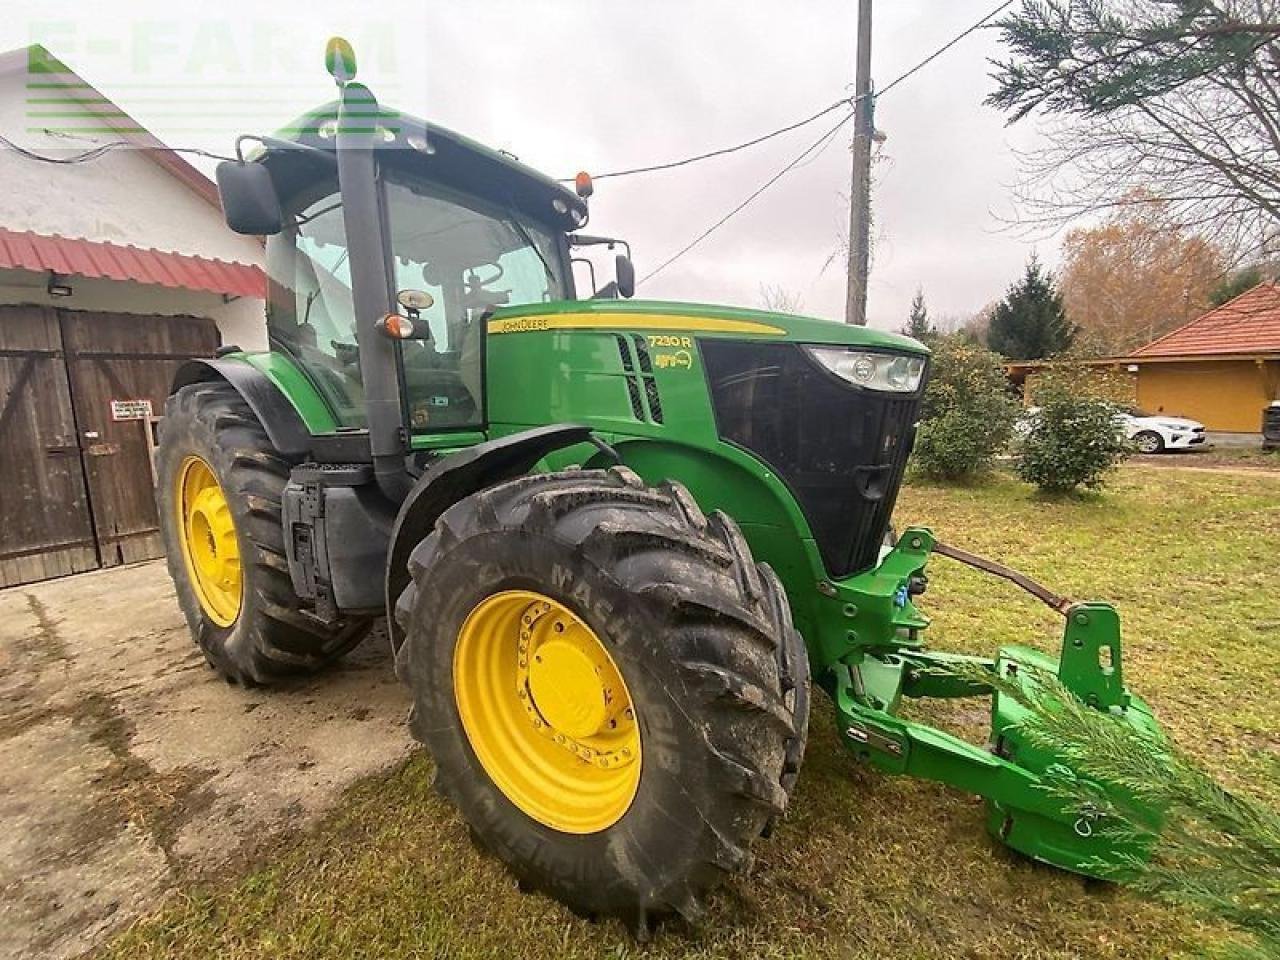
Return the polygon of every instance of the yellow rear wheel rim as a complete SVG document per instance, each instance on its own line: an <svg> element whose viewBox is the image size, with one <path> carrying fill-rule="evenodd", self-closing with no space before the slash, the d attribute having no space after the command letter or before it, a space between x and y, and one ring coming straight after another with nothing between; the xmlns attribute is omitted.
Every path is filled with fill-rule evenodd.
<svg viewBox="0 0 1280 960"><path fill-rule="evenodd" d="M594 631L563 604L538 592L505 591L487 597L473 608L460 629L453 660L454 696L467 739L488 776L513 804L537 822L566 833L589 834L609 828L625 814L634 798L640 779L641 747L635 707L621 673Z"/></svg>
<svg viewBox="0 0 1280 960"><path fill-rule="evenodd" d="M177 476L176 500L181 550L193 589L206 616L220 627L228 627L234 623L240 611L242 594L242 574L238 542L234 522L225 496L213 470L205 460L197 456L189 456L183 462Z"/></svg>

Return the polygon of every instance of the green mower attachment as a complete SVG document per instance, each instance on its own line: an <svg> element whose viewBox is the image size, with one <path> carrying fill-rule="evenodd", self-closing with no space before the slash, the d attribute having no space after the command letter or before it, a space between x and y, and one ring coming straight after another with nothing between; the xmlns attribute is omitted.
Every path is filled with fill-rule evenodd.
<svg viewBox="0 0 1280 960"><path fill-rule="evenodd" d="M1019 733L1028 708L1008 694L974 678L975 666L1030 693L1036 674L1055 674L1063 686L1087 705L1117 717L1148 737L1160 738L1159 727L1147 704L1124 688L1119 617L1108 603L1066 601L1012 570L938 542L927 528L910 528L874 569L823 590L846 620L848 648L822 680L837 707L842 740L854 755L882 770L942 782L986 798L988 831L1026 856L1081 874L1103 877L1122 856L1143 853L1120 845L1099 828L1101 813L1083 813L1053 796L1041 782L1046 771L1063 760L1027 745ZM923 588L926 561L935 552L1013 581L1065 616L1067 624L1058 660L1022 645L1002 647L994 660L925 650L919 635L930 623L912 601ZM988 749L981 749L949 733L899 715L903 698L954 698L990 696L991 730Z"/></svg>

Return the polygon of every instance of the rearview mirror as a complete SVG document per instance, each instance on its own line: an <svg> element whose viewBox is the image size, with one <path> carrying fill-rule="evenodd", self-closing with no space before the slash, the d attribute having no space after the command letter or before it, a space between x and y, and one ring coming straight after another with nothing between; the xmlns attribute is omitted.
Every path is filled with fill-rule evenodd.
<svg viewBox="0 0 1280 960"><path fill-rule="evenodd" d="M618 254L615 259L615 267L616 285L618 293L622 298L630 298L634 295L636 282L634 265L628 256L624 254Z"/></svg>
<svg viewBox="0 0 1280 960"><path fill-rule="evenodd" d="M235 233L258 236L274 235L282 230L283 214L269 171L261 164L236 161L225 161L218 164L216 171L216 180L226 223Z"/></svg>

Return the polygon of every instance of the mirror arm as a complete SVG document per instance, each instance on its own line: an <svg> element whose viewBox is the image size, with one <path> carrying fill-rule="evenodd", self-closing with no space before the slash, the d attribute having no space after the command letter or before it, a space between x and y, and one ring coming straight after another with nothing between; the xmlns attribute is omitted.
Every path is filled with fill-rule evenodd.
<svg viewBox="0 0 1280 960"><path fill-rule="evenodd" d="M628 242L617 238L594 235L580 234L568 234L568 242L571 247L580 247L604 245L611 249L616 245L620 245L625 248L629 259L631 255L631 249Z"/></svg>
<svg viewBox="0 0 1280 960"><path fill-rule="evenodd" d="M571 258L571 263L585 264L590 274L591 286L593 290L593 296L597 286L597 280L593 262L586 258Z"/></svg>

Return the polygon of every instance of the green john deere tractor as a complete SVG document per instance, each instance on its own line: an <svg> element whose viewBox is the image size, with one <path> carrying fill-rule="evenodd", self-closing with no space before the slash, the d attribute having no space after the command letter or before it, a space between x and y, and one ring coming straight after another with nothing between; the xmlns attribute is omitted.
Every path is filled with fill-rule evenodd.
<svg viewBox="0 0 1280 960"><path fill-rule="evenodd" d="M1025 855L1088 874L1119 852L1090 822L1039 789L1040 775L1056 760L1019 741L1020 704L972 677L973 663L1016 681L1038 668L1056 673L1081 700L1155 733L1151 712L1122 685L1119 620L1108 604L1065 602L1009 570L941 544L920 527L885 542L927 378L928 350L900 336L813 319L723 307L626 299L635 285L629 255L617 255L615 280L579 298L571 267L577 247L624 243L586 234L588 178L574 191L460 135L381 108L355 75L349 48L332 43L328 62L341 96L277 137L253 137L252 155L217 169L228 225L267 238L269 351L188 362L175 378L158 453L158 492L171 573L184 614L207 660L231 681L259 685L326 666L359 642L386 615L398 675L413 694L410 728L435 758L439 789L456 804L480 844L505 861L526 886L546 891L583 914L619 916L642 936L651 919L671 912L694 918L708 890L749 863L751 846L785 812L805 751L811 680L833 700L841 737L853 754L883 770L951 783L987 798L989 831ZM1061 659L1010 646L988 661L929 652L922 642L929 621L917 605L930 553L942 552L1015 580L1066 615ZM993 701L989 750L900 715L903 698L980 696Z"/></svg>

